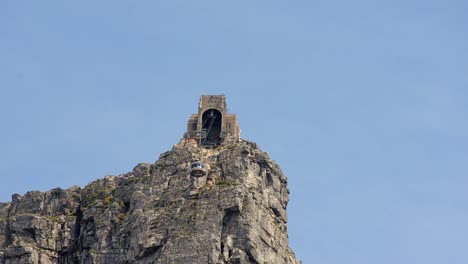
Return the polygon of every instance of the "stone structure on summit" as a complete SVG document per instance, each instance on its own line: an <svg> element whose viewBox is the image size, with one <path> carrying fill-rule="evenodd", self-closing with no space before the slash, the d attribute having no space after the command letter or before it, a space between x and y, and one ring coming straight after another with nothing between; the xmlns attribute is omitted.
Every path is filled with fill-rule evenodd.
<svg viewBox="0 0 468 264"><path fill-rule="evenodd" d="M198 113L191 115L187 125L187 132L184 137L187 138L197 138L202 133L203 141L200 143L204 146L216 146L226 141L238 141L240 138L240 129L238 125L236 114L229 114L227 111L227 103L224 95L201 95L199 104Z"/></svg>
<svg viewBox="0 0 468 264"><path fill-rule="evenodd" d="M241 139L236 115L228 114L224 96L201 96L198 114L190 118L186 135L169 151L162 153L156 162L138 164L131 172L116 176L107 176L92 182L83 188L76 186L66 189L57 188L46 192L31 191L23 195L13 194L11 202L0 203L0 264L27 263L39 264L72 263L203 264L207 263L216 264L250 263L259 264L300 264L289 246L287 230L287 208L289 192L286 177L276 163L254 143ZM193 165L197 162L206 166L202 173L193 173Z"/></svg>

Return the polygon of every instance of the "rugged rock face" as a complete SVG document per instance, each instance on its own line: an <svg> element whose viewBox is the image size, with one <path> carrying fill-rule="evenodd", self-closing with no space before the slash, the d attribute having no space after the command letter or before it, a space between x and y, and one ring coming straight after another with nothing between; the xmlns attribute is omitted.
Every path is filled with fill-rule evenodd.
<svg viewBox="0 0 468 264"><path fill-rule="evenodd" d="M190 163L199 153L196 142L190 139L184 139L153 164L139 164L129 173L119 176L109 176L91 183L84 188L74 187L66 190L54 189L45 193L33 191L22 196L13 194L12 203L0 203L0 263L188 263L299 263L288 245L286 208L288 201L287 179L275 163L253 143L245 141L202 151L210 166L209 175L195 179L189 172Z"/></svg>

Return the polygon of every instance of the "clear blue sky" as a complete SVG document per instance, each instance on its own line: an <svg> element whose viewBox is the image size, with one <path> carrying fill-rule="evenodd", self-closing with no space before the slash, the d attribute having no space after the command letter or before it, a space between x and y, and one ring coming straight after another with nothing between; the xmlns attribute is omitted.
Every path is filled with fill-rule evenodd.
<svg viewBox="0 0 468 264"><path fill-rule="evenodd" d="M198 96L202 93L227 94L230 110L238 115L244 138L255 141L279 163L288 177L290 190L289 223L290 244L304 263L340 264L347 263L413 264L468 263L468 1L399 0L385 1L203 1L118 1L45 1L2 0L0 4L0 201L9 201L12 193L82 185L108 174L115 175L129 171L139 162L153 162L181 138L189 115L197 110Z"/></svg>

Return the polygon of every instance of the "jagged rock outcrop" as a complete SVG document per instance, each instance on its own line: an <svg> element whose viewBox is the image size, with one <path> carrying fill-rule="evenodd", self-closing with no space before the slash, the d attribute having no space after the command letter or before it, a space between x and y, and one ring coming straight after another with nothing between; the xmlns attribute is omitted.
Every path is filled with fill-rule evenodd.
<svg viewBox="0 0 468 264"><path fill-rule="evenodd" d="M276 163L269 158L267 153L260 151L256 144L245 141L202 151L210 166L209 175L195 179L189 172L190 163L199 153L196 142L190 139L184 139L167 152L160 155L160 159L153 164L138 164L131 173L118 176L109 176L91 183L84 188L74 187L66 190L56 189L43 193L36 191L29 192L23 196L14 195L10 203L0 203L0 263L190 263L299 263L288 245L286 209L288 202L287 180Z"/></svg>

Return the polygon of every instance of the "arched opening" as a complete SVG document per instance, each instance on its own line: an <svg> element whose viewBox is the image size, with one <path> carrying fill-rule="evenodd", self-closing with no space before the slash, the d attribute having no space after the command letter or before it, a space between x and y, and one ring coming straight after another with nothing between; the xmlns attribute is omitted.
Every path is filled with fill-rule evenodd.
<svg viewBox="0 0 468 264"><path fill-rule="evenodd" d="M202 145L207 146L219 145L220 143L220 139L222 120L222 116L221 112L215 109L208 109L203 113L202 118L202 130L206 130L207 135L204 141L203 139Z"/></svg>

